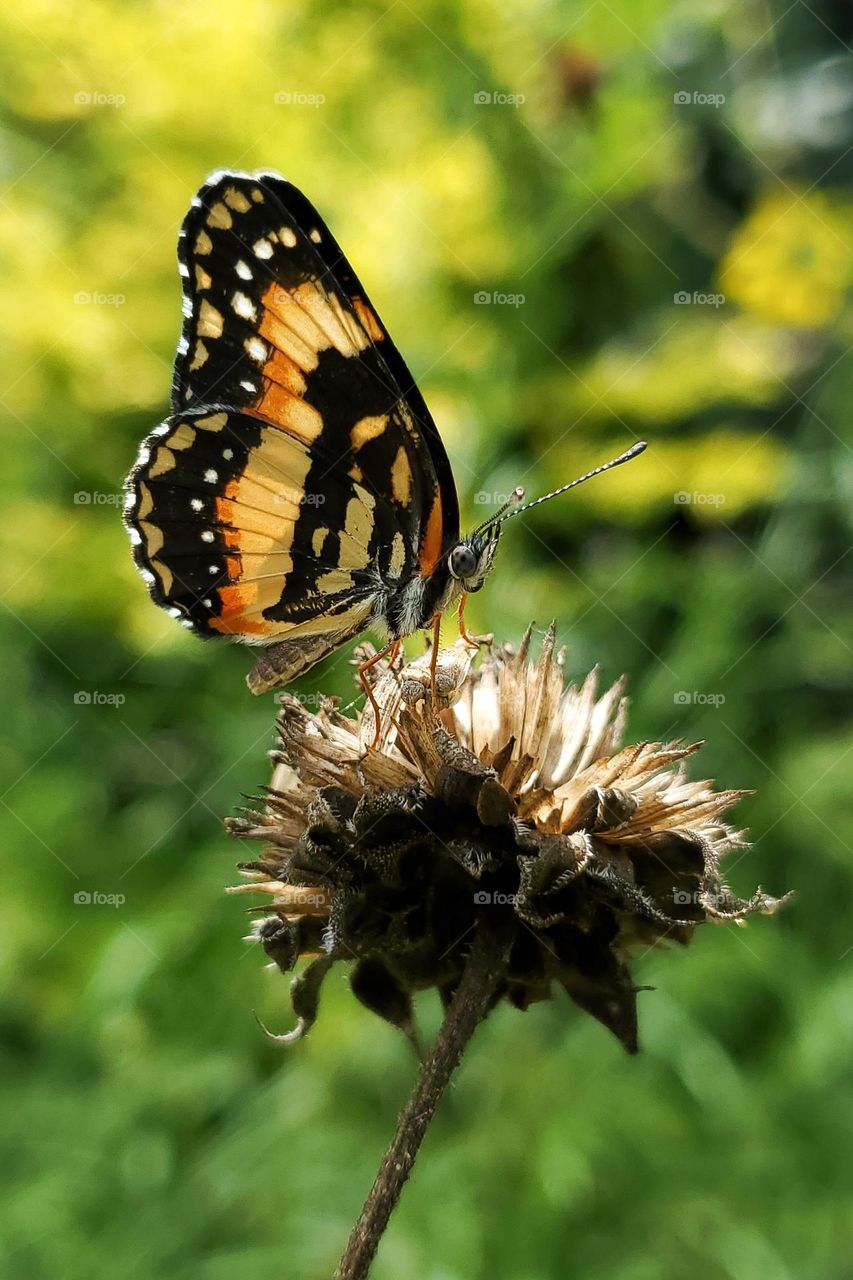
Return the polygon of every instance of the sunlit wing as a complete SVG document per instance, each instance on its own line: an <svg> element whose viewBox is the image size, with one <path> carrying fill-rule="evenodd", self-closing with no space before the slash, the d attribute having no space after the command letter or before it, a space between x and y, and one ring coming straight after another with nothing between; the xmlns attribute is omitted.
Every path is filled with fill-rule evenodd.
<svg viewBox="0 0 853 1280"><path fill-rule="evenodd" d="M449 463L434 424L401 356L387 337L362 287L325 225L303 195L278 176L224 173L212 176L196 197L181 232L179 248L185 318L173 385L174 414L148 437L128 481L127 515L136 561L156 601L202 635L225 635L256 643L302 638L293 662L340 643L368 623L378 588L431 570L447 544L458 536L458 506Z"/></svg>

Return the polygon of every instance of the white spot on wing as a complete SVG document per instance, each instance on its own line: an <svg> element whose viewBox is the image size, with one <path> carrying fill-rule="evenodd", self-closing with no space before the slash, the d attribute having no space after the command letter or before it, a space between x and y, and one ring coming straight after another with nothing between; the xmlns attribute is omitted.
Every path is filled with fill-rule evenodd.
<svg viewBox="0 0 853 1280"><path fill-rule="evenodd" d="M207 482L212 484L217 482L218 478L218 474L215 469L209 468L204 473L204 480Z"/></svg>
<svg viewBox="0 0 853 1280"><path fill-rule="evenodd" d="M253 252L255 256L261 259L268 259L272 257L273 253L273 248L269 241L264 238L260 238L253 246Z"/></svg>
<svg viewBox="0 0 853 1280"><path fill-rule="evenodd" d="M232 307L236 314L242 318L254 321L256 318L256 310L254 305L248 297L240 291L233 294L231 301Z"/></svg>
<svg viewBox="0 0 853 1280"><path fill-rule="evenodd" d="M209 543L215 542L215 537L214 533L210 530L203 530L200 536L201 536L202 541Z"/></svg>
<svg viewBox="0 0 853 1280"><path fill-rule="evenodd" d="M238 276L242 279L248 281L253 279L252 271L248 265L242 260L238 260L235 264L235 270Z"/></svg>
<svg viewBox="0 0 853 1280"><path fill-rule="evenodd" d="M190 505L192 510L197 512L201 512L203 510L204 504L203 500L196 498L192 498L190 501Z"/></svg>
<svg viewBox="0 0 853 1280"><path fill-rule="evenodd" d="M252 359L259 363L263 363L266 361L268 354L267 348L261 340L255 337L251 337L245 341L244 345L247 352Z"/></svg>

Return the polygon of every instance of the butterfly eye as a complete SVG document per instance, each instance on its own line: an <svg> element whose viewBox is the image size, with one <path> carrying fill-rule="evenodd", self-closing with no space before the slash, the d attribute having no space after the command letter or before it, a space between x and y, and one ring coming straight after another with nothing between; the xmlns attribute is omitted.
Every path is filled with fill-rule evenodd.
<svg viewBox="0 0 853 1280"><path fill-rule="evenodd" d="M475 573L477 566L477 558L471 547L463 543L455 547L450 554L449 561L449 569L452 576L458 579L464 579L470 577Z"/></svg>

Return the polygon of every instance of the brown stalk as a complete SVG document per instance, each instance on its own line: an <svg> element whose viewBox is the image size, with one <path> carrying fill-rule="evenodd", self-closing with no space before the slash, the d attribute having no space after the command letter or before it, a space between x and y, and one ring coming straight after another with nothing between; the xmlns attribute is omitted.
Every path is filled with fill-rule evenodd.
<svg viewBox="0 0 853 1280"><path fill-rule="evenodd" d="M362 1280L367 1276L382 1236L410 1173L419 1149L442 1096L476 1028L492 1005L505 956L506 944L481 922L475 927L473 942L458 986L448 1006L435 1042L422 1065L417 1083L398 1120L395 1135L386 1153L335 1275L335 1280Z"/></svg>

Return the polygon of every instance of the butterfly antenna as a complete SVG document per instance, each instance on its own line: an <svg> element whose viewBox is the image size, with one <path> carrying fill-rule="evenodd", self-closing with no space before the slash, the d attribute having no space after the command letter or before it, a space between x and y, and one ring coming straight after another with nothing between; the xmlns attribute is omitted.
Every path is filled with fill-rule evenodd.
<svg viewBox="0 0 853 1280"><path fill-rule="evenodd" d="M593 469L576 479L548 493L521 506L517 506L512 498L488 523L503 522L556 497L594 477L617 466L624 464L641 454L647 448L647 442L639 441L629 449L613 459ZM515 509L508 510L509 506Z"/></svg>

